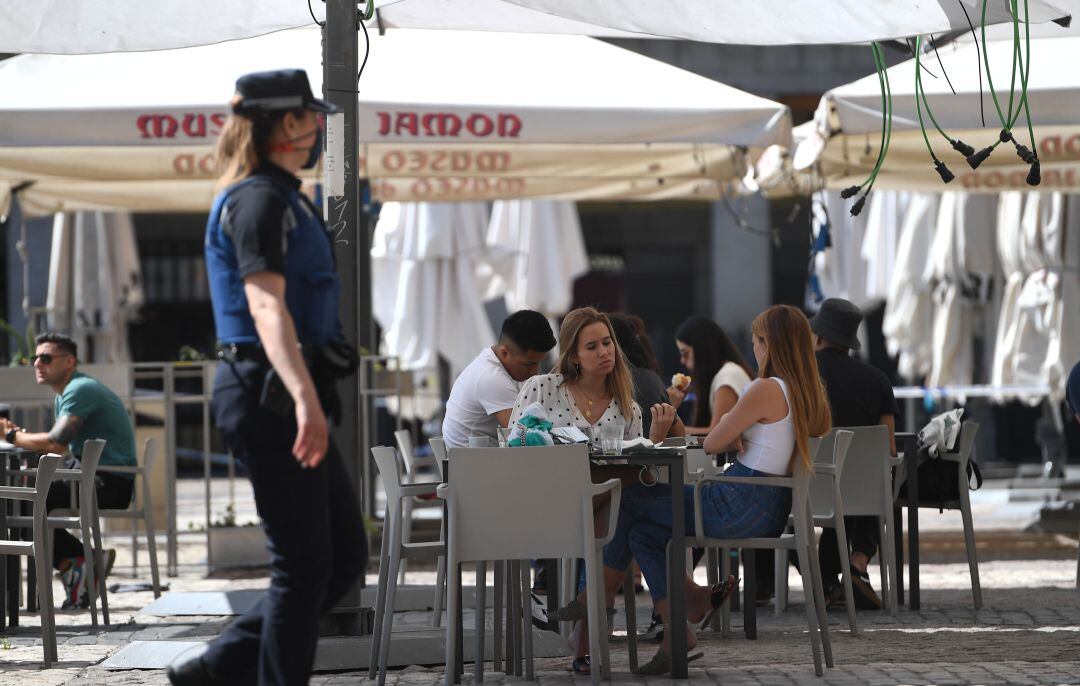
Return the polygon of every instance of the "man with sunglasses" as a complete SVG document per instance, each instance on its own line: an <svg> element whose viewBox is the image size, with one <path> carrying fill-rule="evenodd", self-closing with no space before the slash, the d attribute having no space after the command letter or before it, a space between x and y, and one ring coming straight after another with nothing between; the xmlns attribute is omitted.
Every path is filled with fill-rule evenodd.
<svg viewBox="0 0 1080 686"><path fill-rule="evenodd" d="M85 441L89 439L105 439L105 445L99 465L135 466L137 462L133 426L124 405L115 393L99 381L77 370L77 344L70 338L58 333L44 333L37 336L35 354L32 359L37 384L51 386L57 395L54 402L55 425L47 432L29 432L0 416L0 428L7 442L24 449L68 455L68 467L76 467ZM82 544L66 530L57 529L53 541L53 565L60 573L65 592L62 608L86 607L88 602L85 580L85 564ZM124 509L132 502L133 476L99 471L95 480L99 508ZM52 488L47 499L47 510L71 507L70 488ZM106 570L110 569L115 558L115 550L106 552Z"/></svg>

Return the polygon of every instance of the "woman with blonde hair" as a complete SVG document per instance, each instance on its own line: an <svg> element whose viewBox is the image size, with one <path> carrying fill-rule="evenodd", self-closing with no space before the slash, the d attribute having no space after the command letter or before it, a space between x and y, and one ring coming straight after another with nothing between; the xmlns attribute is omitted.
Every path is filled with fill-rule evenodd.
<svg viewBox="0 0 1080 686"><path fill-rule="evenodd" d="M771 307L756 318L752 326L754 352L760 374L705 439L705 452L716 453L735 448L741 454L725 474L743 477L790 475L794 459L809 463L808 438L823 435L831 428L829 404L819 377L808 319L795 307L780 305ZM644 675L665 675L670 669L666 565L666 548L671 536L671 490L662 483L651 487L635 486L624 488L616 533L603 552L606 605L610 608L632 558L639 562L657 609L665 624L664 642L652 660L637 671ZM703 533L712 538L777 537L785 528L791 507L790 489L743 484L713 483L702 488ZM689 576L681 581L686 587L688 620L697 626L706 623L738 584L733 576L711 588L696 585ZM687 535L694 535L693 486L685 486ZM696 647L696 635L688 627L687 648Z"/></svg>
<svg viewBox="0 0 1080 686"><path fill-rule="evenodd" d="M574 310L564 317L559 334L559 356L554 373L532 377L522 388L511 416L511 427L517 422L526 408L537 401L541 404L554 428L572 426L587 430L621 424L623 440L642 437L642 410L634 400L634 386L629 364L621 350L609 317L590 306ZM555 619L578 622L569 640L574 654L572 668L575 673L589 673L591 666L588 650L588 631L584 621L585 605L581 602L559 609ZM665 438L676 416L674 408L664 402L648 408L652 419L650 437L656 443ZM639 469L607 465L593 468L594 480L602 481L611 478L622 478L624 484L638 481ZM606 510L607 502L595 502L596 511ZM584 594L583 578L579 577L578 588Z"/></svg>

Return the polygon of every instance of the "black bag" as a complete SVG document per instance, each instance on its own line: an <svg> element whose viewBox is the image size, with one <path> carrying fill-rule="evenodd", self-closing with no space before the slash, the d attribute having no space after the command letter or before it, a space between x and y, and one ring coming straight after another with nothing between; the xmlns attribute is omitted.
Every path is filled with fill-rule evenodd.
<svg viewBox="0 0 1080 686"><path fill-rule="evenodd" d="M943 512L945 503L957 501L960 496L960 486L956 463L931 456L926 448L919 448L918 484L919 506L937 506ZM977 491L982 485L983 480L978 466L974 459L969 459L967 469L967 482L964 486ZM906 481L899 489L899 499L908 500ZM975 486L971 485L974 476Z"/></svg>

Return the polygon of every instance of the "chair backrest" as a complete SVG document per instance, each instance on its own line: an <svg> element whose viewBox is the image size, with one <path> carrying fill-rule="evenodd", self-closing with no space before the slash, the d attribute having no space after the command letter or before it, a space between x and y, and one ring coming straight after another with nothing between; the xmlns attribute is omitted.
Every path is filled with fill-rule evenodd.
<svg viewBox="0 0 1080 686"><path fill-rule="evenodd" d="M885 425L861 427L839 427L829 434L834 442L839 428L852 434L844 463L840 487L845 516L884 516L892 507L891 494L892 486L888 429Z"/></svg>
<svg viewBox="0 0 1080 686"><path fill-rule="evenodd" d="M962 468L966 468L967 463L971 458L974 447L975 440L980 424L968 421L962 423L959 436L957 440L957 452Z"/></svg>
<svg viewBox="0 0 1080 686"><path fill-rule="evenodd" d="M805 464L803 460L796 455L793 459L792 474L793 479L791 512L796 518L797 523L801 512L809 516L809 500L810 488L813 477L812 466ZM808 451L811 461L814 461L822 446L822 439L817 437L810 437L808 445ZM799 526L795 526L798 539L802 540L803 532Z"/></svg>
<svg viewBox="0 0 1080 686"><path fill-rule="evenodd" d="M447 485L440 490L446 497L449 515L449 545L453 546L460 561L563 558L583 557L586 546L594 541L590 470L587 449L583 444L562 446L515 448L455 448L450 450L451 468Z"/></svg>
<svg viewBox="0 0 1080 686"><path fill-rule="evenodd" d="M850 430L834 428L823 438L815 459L815 464L832 465L837 473L842 478L847 455L854 435ZM814 515L828 517L834 514L834 500L833 484L834 477L830 474L817 473L812 480L810 493L811 503L811 509Z"/></svg>
<svg viewBox="0 0 1080 686"><path fill-rule="evenodd" d="M442 437L432 437L429 441L441 482L445 480L444 463L447 459L447 450L445 442Z"/></svg>
<svg viewBox="0 0 1080 686"><path fill-rule="evenodd" d="M159 454L160 450L160 443L157 438L149 437L144 441L143 476L144 480L149 481L152 477Z"/></svg>
<svg viewBox="0 0 1080 686"><path fill-rule="evenodd" d="M387 502L388 509L395 503L399 503L401 498L402 476L402 467L396 450L391 447L381 446L371 448L381 479Z"/></svg>
<svg viewBox="0 0 1080 686"><path fill-rule="evenodd" d="M80 457L80 468L85 478L92 480L96 474L99 463L106 441L102 439L88 439L84 442L82 453Z"/></svg>
<svg viewBox="0 0 1080 686"><path fill-rule="evenodd" d="M63 459L60 455L49 453L39 457L35 482L36 496L34 502L34 514L46 512L48 494L54 478L55 472L59 467Z"/></svg>
<svg viewBox="0 0 1080 686"><path fill-rule="evenodd" d="M405 474L409 477L415 477L416 467L414 461L414 445L411 433L407 430L398 430L394 432L395 441L402 458L405 470Z"/></svg>

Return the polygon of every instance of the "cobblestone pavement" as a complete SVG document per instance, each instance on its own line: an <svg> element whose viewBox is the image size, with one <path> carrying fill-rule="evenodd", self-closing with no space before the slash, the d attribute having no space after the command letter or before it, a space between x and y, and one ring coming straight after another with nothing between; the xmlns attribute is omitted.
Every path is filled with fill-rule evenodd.
<svg viewBox="0 0 1080 686"><path fill-rule="evenodd" d="M691 665L691 682L770 686L800 684L892 686L902 684L1080 684L1080 591L1075 588L1075 561L1067 560L1006 561L988 561L981 565L985 609L973 611L965 564L927 564L922 567L924 609L918 613L903 610L895 617L879 612L859 612L860 635L851 636L843 612L830 614L836 668L826 670L825 678L814 677L800 593L791 591L792 607L780 618L773 617L771 608L759 608L759 639L749 642L741 636L739 615L734 615L735 638L723 638L710 632L701 633L699 647L705 656ZM58 612L61 666L42 671L37 615L22 615L22 625L0 641L0 683L33 686L57 684L167 684L163 671L107 672L98 663L131 640L188 640L216 635L229 620L209 617L155 617L139 613L153 599L150 593L112 594L113 626L92 628L87 613ZM227 578L208 579L193 565L170 581L173 590L195 591L265 587L266 578L256 573ZM647 684L662 680L634 677L628 672L621 600L612 647L615 681ZM537 659L537 679L544 683L588 683L569 672L568 659ZM394 684L440 684L441 668L412 667L389 675ZM362 683L367 673L318 674L310 683L322 686ZM399 621L407 627L428 621L426 613L404 613ZM430 583L432 573L420 570L410 573L416 583ZM490 673L484 681L500 684L521 680ZM647 596L641 594L639 617L646 615ZM654 646L641 645L643 660L651 656ZM470 671L464 683L474 681Z"/></svg>

